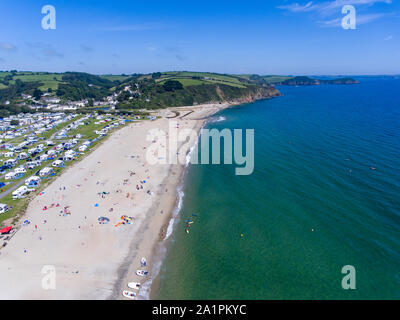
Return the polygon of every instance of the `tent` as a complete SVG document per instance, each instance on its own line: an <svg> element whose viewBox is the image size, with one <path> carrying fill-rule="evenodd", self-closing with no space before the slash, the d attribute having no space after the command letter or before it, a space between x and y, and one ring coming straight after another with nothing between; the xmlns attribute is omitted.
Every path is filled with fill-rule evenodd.
<svg viewBox="0 0 400 320"><path fill-rule="evenodd" d="M11 231L12 227L13 226L9 226L7 227L6 227L0 230L0 233L3 234L7 234Z"/></svg>

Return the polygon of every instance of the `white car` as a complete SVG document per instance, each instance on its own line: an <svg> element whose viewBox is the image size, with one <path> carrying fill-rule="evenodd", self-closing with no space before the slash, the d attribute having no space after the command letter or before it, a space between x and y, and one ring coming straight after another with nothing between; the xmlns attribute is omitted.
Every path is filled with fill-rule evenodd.
<svg viewBox="0 0 400 320"><path fill-rule="evenodd" d="M6 204L0 203L0 214L2 214L8 211L9 209L8 205Z"/></svg>

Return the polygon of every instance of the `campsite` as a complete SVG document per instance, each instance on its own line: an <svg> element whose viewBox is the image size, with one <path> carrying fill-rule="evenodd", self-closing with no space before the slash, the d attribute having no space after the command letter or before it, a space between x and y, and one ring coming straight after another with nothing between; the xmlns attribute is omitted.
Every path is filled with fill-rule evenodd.
<svg viewBox="0 0 400 320"><path fill-rule="evenodd" d="M26 206L29 195L33 190L37 191L59 173L97 145L111 131L131 121L131 117L118 115L90 113L86 114L55 112L40 112L36 113L23 113L0 119L0 181L1 185L0 194L0 201L13 210L0 211L0 224L21 214Z"/></svg>

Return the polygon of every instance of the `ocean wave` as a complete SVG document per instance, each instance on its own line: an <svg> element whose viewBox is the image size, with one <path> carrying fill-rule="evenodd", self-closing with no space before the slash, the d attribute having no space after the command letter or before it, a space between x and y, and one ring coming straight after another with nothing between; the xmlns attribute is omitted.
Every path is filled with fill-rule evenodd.
<svg viewBox="0 0 400 320"><path fill-rule="evenodd" d="M169 222L164 240L157 245L156 251L152 260L151 276L143 283L137 297L138 300L149 300L150 298L151 287L154 279L159 275L161 268L167 252L167 245L166 241L169 239L173 232L175 224L177 223L179 218L179 214L182 208L184 195L184 182L188 167L190 163L191 157L199 141L196 141L195 145L192 146L186 156L186 162L185 169L182 175L181 180L176 190L177 192L177 202L175 207L172 213L172 216Z"/></svg>
<svg viewBox="0 0 400 320"><path fill-rule="evenodd" d="M223 116L219 116L219 117L212 118L207 122L212 123L219 122L227 120L225 119L227 118Z"/></svg>
<svg viewBox="0 0 400 320"><path fill-rule="evenodd" d="M177 189L178 198L177 205L173 211L172 217L168 225L167 232L166 230L166 235L164 239L164 241L168 239L170 236L172 234L175 222L182 207L183 199L184 196L183 187L182 185L179 185Z"/></svg>

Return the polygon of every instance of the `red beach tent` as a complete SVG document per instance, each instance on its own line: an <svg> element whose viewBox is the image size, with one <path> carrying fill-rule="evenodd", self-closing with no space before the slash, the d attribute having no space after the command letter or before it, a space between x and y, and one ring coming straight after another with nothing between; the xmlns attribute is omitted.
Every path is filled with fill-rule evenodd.
<svg viewBox="0 0 400 320"><path fill-rule="evenodd" d="M6 227L0 230L1 235L2 234L6 234L9 233L12 228L13 227L9 226L7 227Z"/></svg>

